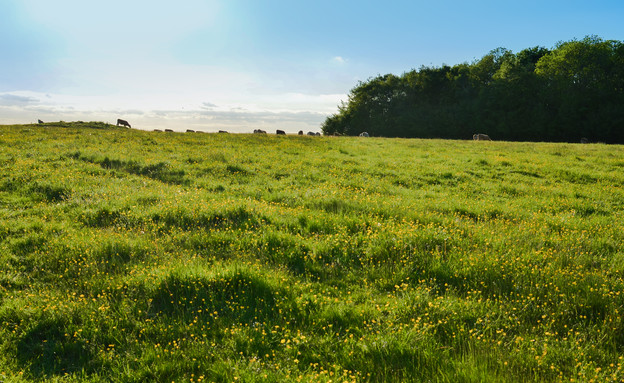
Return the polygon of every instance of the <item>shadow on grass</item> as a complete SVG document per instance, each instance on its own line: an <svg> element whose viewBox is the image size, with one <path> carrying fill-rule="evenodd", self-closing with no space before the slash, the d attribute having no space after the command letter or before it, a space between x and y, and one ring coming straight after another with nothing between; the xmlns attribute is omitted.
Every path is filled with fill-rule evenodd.
<svg viewBox="0 0 624 383"><path fill-rule="evenodd" d="M67 329L67 323L61 319L43 319L32 328L17 342L17 360L20 365L28 367L31 374L38 379L44 379L54 375L60 375L80 371L86 372L93 371L99 367L93 354L87 346L86 341L72 338Z"/></svg>
<svg viewBox="0 0 624 383"><path fill-rule="evenodd" d="M292 313L297 311L293 301L283 289L273 286L260 276L247 272L232 272L224 275L211 277L173 274L164 279L153 294L152 309L157 315L162 315L188 321L198 318L207 321L219 321L226 324L239 323L272 322L279 320L284 312Z"/></svg>
<svg viewBox="0 0 624 383"><path fill-rule="evenodd" d="M184 170L176 170L168 162L161 162L154 164L144 165L136 161L131 160L127 161L112 159L108 157L98 159L93 156L87 156L78 152L66 154L66 157L81 161L100 165L104 169L122 171L127 173L145 177L168 184L179 185L188 185L192 182L187 178Z"/></svg>

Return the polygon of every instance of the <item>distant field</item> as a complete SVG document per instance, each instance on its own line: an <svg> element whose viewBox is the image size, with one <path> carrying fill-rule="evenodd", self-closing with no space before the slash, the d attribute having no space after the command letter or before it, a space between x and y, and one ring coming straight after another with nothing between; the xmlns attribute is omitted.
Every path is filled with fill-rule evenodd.
<svg viewBox="0 0 624 383"><path fill-rule="evenodd" d="M363 138L146 132L112 127L99 122L55 125L0 126L0 381L179 382L360 382L624 381L624 150L623 146Z"/></svg>

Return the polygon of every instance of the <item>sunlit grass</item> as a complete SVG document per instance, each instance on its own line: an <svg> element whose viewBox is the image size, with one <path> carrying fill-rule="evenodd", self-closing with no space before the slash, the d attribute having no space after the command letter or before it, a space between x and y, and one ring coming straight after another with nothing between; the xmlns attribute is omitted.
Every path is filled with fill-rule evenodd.
<svg viewBox="0 0 624 383"><path fill-rule="evenodd" d="M624 377L624 289L623 216L624 150L621 146L326 137L157 133L114 128L101 123L0 126L0 381L328 381L622 381Z"/></svg>

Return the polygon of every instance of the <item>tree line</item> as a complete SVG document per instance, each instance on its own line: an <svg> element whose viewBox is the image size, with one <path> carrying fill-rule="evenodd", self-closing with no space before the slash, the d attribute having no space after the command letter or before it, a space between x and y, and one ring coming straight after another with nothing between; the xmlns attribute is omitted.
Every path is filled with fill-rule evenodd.
<svg viewBox="0 0 624 383"><path fill-rule="evenodd" d="M554 48L532 47L516 53L504 48L497 48L472 63L464 63L452 66L425 67L407 72L400 76L389 74L375 77L360 83L350 91L348 101L341 104L337 113L326 118L322 126L323 134L357 135L365 131L373 136L396 137L462 139L472 138L473 133L486 133L494 140L576 142L586 139L592 142L624 143L624 44L620 41L602 39L596 36L588 36L583 39L558 43Z"/></svg>

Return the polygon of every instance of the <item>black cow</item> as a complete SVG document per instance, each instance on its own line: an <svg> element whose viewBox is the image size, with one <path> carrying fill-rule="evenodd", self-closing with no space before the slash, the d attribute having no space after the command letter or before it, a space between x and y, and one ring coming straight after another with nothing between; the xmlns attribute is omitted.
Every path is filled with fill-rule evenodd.
<svg viewBox="0 0 624 383"><path fill-rule="evenodd" d="M281 130L276 130L276 134L279 135L286 135L285 131Z"/></svg>
<svg viewBox="0 0 624 383"><path fill-rule="evenodd" d="M116 125L119 126L124 126L128 128L131 128L131 126L128 122L128 121L122 119L118 119Z"/></svg>
<svg viewBox="0 0 624 383"><path fill-rule="evenodd" d="M473 140L479 140L492 141L490 137L486 134L474 134L473 136Z"/></svg>

